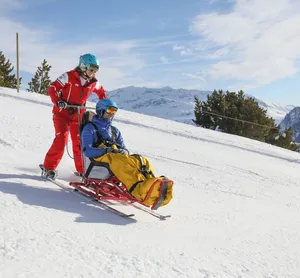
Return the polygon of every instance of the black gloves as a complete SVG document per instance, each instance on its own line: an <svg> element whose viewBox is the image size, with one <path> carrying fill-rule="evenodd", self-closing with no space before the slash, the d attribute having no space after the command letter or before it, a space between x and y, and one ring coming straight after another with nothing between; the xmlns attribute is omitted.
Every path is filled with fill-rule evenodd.
<svg viewBox="0 0 300 278"><path fill-rule="evenodd" d="M106 153L116 153L125 154L123 155L128 154L128 151L125 149L116 149L109 147L106 149Z"/></svg>
<svg viewBox="0 0 300 278"><path fill-rule="evenodd" d="M63 101L57 101L56 105L60 108L63 109L67 108L67 104L68 106L67 102Z"/></svg>
<svg viewBox="0 0 300 278"><path fill-rule="evenodd" d="M126 155L127 153L128 155L128 151L125 149L118 149L118 153Z"/></svg>
<svg viewBox="0 0 300 278"><path fill-rule="evenodd" d="M106 148L106 153L118 153L118 150L110 147Z"/></svg>

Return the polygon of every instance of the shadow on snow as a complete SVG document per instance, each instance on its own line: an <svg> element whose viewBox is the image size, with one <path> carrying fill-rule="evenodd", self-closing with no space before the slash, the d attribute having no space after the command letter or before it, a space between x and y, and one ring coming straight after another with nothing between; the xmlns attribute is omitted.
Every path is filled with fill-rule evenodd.
<svg viewBox="0 0 300 278"><path fill-rule="evenodd" d="M32 186L28 184L20 182L11 182L3 181L3 179L32 179L40 181L42 183L46 183L40 177L33 175L28 175L0 174L0 191L6 194L14 195L23 203L29 205L42 207L50 209L63 211L81 215L76 218L75 222L94 223L106 223L114 225L126 225L138 222L134 219L128 218L128 219L118 216L98 206L94 205L90 202L75 194L65 191L58 187L57 189L38 187Z"/></svg>

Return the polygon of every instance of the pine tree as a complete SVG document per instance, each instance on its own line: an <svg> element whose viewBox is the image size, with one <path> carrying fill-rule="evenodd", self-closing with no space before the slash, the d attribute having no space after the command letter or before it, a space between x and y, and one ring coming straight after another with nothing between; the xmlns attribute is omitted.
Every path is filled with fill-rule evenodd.
<svg viewBox="0 0 300 278"><path fill-rule="evenodd" d="M293 151L297 151L299 150L299 146L293 141L293 129L291 128L286 129L285 131L280 133L280 125L276 126L276 130L270 131L269 135L267 136L265 140L266 142L276 146L288 149Z"/></svg>
<svg viewBox="0 0 300 278"><path fill-rule="evenodd" d="M44 59L40 67L38 67L36 72L34 76L31 81L31 82L28 83L29 87L30 88L26 90L29 92L33 92L41 94L48 95L48 87L50 86L51 82L50 77L49 79L49 74L51 67L52 66L48 65L46 60Z"/></svg>
<svg viewBox="0 0 300 278"><path fill-rule="evenodd" d="M270 128L269 132L265 138L265 142L273 145L277 145L277 146L279 145L279 141L278 140L280 137L281 136L280 131L280 126L279 124L277 125L274 124L272 127L273 128Z"/></svg>
<svg viewBox="0 0 300 278"><path fill-rule="evenodd" d="M266 116L267 110L260 107L255 99L251 97L245 97L244 92L240 90L238 93L226 91L226 95L222 90L217 91L215 89L212 94L207 96L207 101L201 101L195 96L195 106L194 110L195 118L194 123L198 126L215 130L217 128L223 132L238 135L257 140L271 144L294 151L300 151L300 147L293 141L293 130L290 128L281 133L279 125L276 126L274 119Z"/></svg>
<svg viewBox="0 0 300 278"><path fill-rule="evenodd" d="M214 90L212 94L207 96L207 102L195 99L195 118L194 122L198 125L206 128L215 129L217 128L222 131L228 133L242 136L257 140L264 141L264 139L268 134L269 130L269 126L272 126L274 119L266 117L266 110L261 108L253 98L246 98L243 91L239 91L238 93L226 91L226 95L222 90ZM255 123L251 125L249 122Z"/></svg>
<svg viewBox="0 0 300 278"><path fill-rule="evenodd" d="M211 95L207 95L207 101L200 101L197 96L194 97L195 105L194 112L195 116L195 120L192 121L196 124L196 125L201 126L206 128L215 129L220 123L221 118L218 117L213 114L221 114L221 109L223 112L224 108L219 106L219 102L218 100L222 99L223 90L216 91L215 89Z"/></svg>
<svg viewBox="0 0 300 278"><path fill-rule="evenodd" d="M17 78L14 76L16 75L11 73L14 69L9 59L7 61L6 59L1 50L0 52L0 86L4 87L13 88L17 88ZM21 85L21 77L19 80L19 81Z"/></svg>

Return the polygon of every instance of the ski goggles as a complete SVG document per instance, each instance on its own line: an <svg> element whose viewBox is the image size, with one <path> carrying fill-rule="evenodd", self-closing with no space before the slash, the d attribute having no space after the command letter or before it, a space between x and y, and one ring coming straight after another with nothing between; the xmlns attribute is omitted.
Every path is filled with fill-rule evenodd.
<svg viewBox="0 0 300 278"><path fill-rule="evenodd" d="M116 113L118 109L116 107L111 106L107 107L107 108L105 112L111 114L115 114Z"/></svg>
<svg viewBox="0 0 300 278"><path fill-rule="evenodd" d="M100 69L98 67L92 65L88 67L88 71L93 72L91 73L95 73Z"/></svg>

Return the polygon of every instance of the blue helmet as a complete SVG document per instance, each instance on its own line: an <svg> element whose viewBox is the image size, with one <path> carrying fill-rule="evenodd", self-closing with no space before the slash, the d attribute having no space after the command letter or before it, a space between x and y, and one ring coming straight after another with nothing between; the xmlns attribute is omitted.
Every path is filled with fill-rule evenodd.
<svg viewBox="0 0 300 278"><path fill-rule="evenodd" d="M99 101L98 102L96 105L96 111L97 115L100 115L98 116L103 117L104 113L105 112L107 111L109 107L113 107L117 109L118 111L118 107L116 103L116 102L112 101L114 100L108 99L104 99Z"/></svg>
<svg viewBox="0 0 300 278"><path fill-rule="evenodd" d="M99 68L99 62L96 56L93 55L89 53L87 54L83 54L85 55L80 56L79 60L79 64L78 65L83 72L87 69L89 70L91 66L93 66Z"/></svg>

